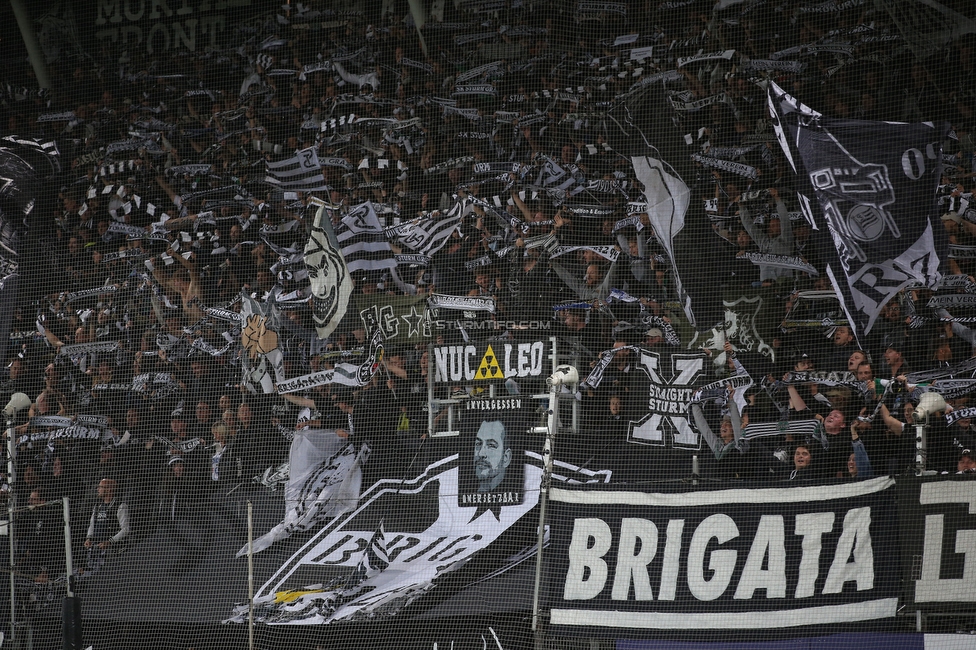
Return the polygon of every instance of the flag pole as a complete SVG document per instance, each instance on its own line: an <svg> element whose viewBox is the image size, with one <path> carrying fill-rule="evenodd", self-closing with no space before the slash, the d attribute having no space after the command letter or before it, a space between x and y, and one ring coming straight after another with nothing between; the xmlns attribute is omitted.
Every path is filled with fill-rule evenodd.
<svg viewBox="0 0 976 650"><path fill-rule="evenodd" d="M40 88L50 90L52 87L45 63L45 57L39 45L29 12L22 0L11 0L11 5L26 48L29 55L29 60Z"/></svg>
<svg viewBox="0 0 976 650"><path fill-rule="evenodd" d="M69 497L65 496L62 499L62 512L64 533L65 563L67 580L65 597L63 603L62 632L63 649L68 650L80 650L83 646L83 627L82 623L80 601L74 592L74 580L73 561L71 545L71 533L70 522Z"/></svg>
<svg viewBox="0 0 976 650"><path fill-rule="evenodd" d="M247 500L247 507L248 552L248 646L249 650L254 650L254 582L253 559L253 505L251 500Z"/></svg>
<svg viewBox="0 0 976 650"><path fill-rule="evenodd" d="M12 642L16 640L16 578L13 566L16 556L15 526L14 521L16 513L16 463L17 447L14 423L17 412L31 405L31 400L25 393L13 393L8 403L3 409L3 413L6 418L6 423L8 440L7 453L7 483L9 487L8 500L8 520L6 524L6 529L9 545L9 560L11 567L9 574L10 602L10 638Z"/></svg>

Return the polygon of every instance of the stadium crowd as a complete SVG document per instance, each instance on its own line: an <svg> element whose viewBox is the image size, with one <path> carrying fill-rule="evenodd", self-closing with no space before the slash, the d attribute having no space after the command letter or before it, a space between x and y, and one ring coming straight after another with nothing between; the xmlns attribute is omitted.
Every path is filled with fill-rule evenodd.
<svg viewBox="0 0 976 650"><path fill-rule="evenodd" d="M7 94L1 106L5 134L57 143L63 174L48 190L59 197L32 254L45 259L44 288L23 287L11 323L0 405L20 391L33 401L15 421L17 503L38 504L69 496L79 544L103 550L124 545L129 532L171 525L177 533L205 492L268 485L287 458L291 430L318 425L370 443L379 459L410 457L428 433L427 344L389 346L371 383L362 389L326 383L288 396L264 392L246 379L255 362L255 346L242 342L241 297L283 306L277 341L285 377L330 369L370 341L355 308L325 340L318 336L302 257L319 196L335 221L369 200L386 228L463 211L427 264L406 262L353 272L356 295L438 294L493 301L495 311L476 318L553 323L560 339L576 342L582 376L606 360L602 379L580 387L583 439L561 450L569 460L592 467L624 456L629 423L647 414L647 390L638 347L662 354L706 348L708 381L749 374L754 380L738 407L728 395L702 396L700 414L708 427L703 473L710 478L792 480L911 472L916 458L911 413L928 383L911 375L971 359L976 336L963 319L925 308L925 290L908 289L889 302L869 335L853 336L831 291L767 114L765 82L771 79L823 114L856 119L908 121L947 120L954 126L939 198L944 228L959 247L976 245L972 198L976 41L963 37L932 58L918 59L892 21L872 3L583 3L587 8L533 12L533 3L474 3L452 23L427 22L422 42L409 16L336 14L310 3L229 28L220 47L148 53L105 41L88 57L65 57L52 66L51 92L34 94L26 61L6 62ZM723 274L715 296L761 296L775 324L762 332L764 352L733 337L704 345L682 312L668 255L638 205L643 199L632 161L607 134L618 127L656 152L657 138L682 141L693 212L709 225L695 254L717 261ZM946 474L973 470L973 418L931 422L928 467ZM57 560L47 534L26 539L21 560L39 580ZM311 150L317 163L303 190L271 171ZM818 421L805 435L743 436L757 423ZM650 129L645 93L667 94L668 136ZM976 287L974 257L943 260L963 291ZM478 399L470 385L437 387L440 399ZM794 265L755 264L750 253L798 259ZM421 253L392 231L390 253ZM468 333L453 329L430 343L464 342ZM637 481L657 478L652 466L626 473ZM963 391L947 408L964 409L970 399ZM525 337L525 331L497 329L496 337Z"/></svg>

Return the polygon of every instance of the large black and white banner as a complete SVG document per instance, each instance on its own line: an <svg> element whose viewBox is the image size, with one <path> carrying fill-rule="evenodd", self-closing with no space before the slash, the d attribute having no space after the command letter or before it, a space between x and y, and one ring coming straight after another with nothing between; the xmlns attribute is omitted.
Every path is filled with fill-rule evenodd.
<svg viewBox="0 0 976 650"><path fill-rule="evenodd" d="M954 480L899 481L899 504L902 556L907 599L920 609L943 611L950 609L971 611L976 598L976 591L972 587L976 581L976 484L971 475L956 475Z"/></svg>
<svg viewBox="0 0 976 650"><path fill-rule="evenodd" d="M763 630L839 624L894 618L900 589L897 513L894 502L894 480L888 477L836 485L745 490L736 489L676 494L659 494L635 490L611 491L558 486L549 493L553 519L548 598L551 625L561 634L629 636L651 630Z"/></svg>
<svg viewBox="0 0 976 650"><path fill-rule="evenodd" d="M770 300L762 290L748 289L727 292L723 299L725 318L723 323L707 332L695 332L687 346L687 350L711 349L712 362L717 366L724 366L727 361L724 345L729 342L747 370L764 374L770 364L776 361L776 350L772 344L777 333L776 329L781 321L780 304Z"/></svg>
<svg viewBox="0 0 976 650"><path fill-rule="evenodd" d="M381 480L363 494L356 509L325 524L258 589L254 601L262 605L255 619L265 624L319 624L361 621L394 614L430 591L500 537L536 506L541 475L540 463L527 456L516 456L509 461L520 465L519 499L510 504L459 503L462 473L458 463L472 463L470 451L434 462L415 478L406 481ZM231 620L241 622L247 619L248 607L245 603L236 610Z"/></svg>
<svg viewBox="0 0 976 650"><path fill-rule="evenodd" d="M949 124L910 124L831 119L805 106L770 82L769 106L777 137L788 160L802 181L798 192L803 212L819 234L831 236L816 246L826 256L826 270L858 335L869 332L883 306L903 289L914 282L933 289L941 279L940 262L948 256L948 239L940 222L936 194L942 171L941 143L948 133Z"/></svg>

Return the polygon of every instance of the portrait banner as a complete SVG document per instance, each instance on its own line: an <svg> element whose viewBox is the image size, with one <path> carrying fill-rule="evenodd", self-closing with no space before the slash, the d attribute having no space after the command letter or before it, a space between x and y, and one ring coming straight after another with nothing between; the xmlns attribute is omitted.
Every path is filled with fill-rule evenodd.
<svg viewBox="0 0 976 650"><path fill-rule="evenodd" d="M523 411L521 398L478 400L477 412L465 418L461 434L458 438L459 478L458 506L492 510L505 506L519 505L525 501L523 464L515 461L521 458L531 420L528 414Z"/></svg>

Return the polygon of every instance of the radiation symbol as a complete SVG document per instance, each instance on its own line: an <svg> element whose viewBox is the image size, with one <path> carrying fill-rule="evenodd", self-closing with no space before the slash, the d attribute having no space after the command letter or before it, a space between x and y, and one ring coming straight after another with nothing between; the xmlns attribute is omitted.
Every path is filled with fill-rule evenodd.
<svg viewBox="0 0 976 650"><path fill-rule="evenodd" d="M497 359L491 345L489 344L476 372L475 378L480 380L483 379L498 379L503 378L503 373L497 362Z"/></svg>

